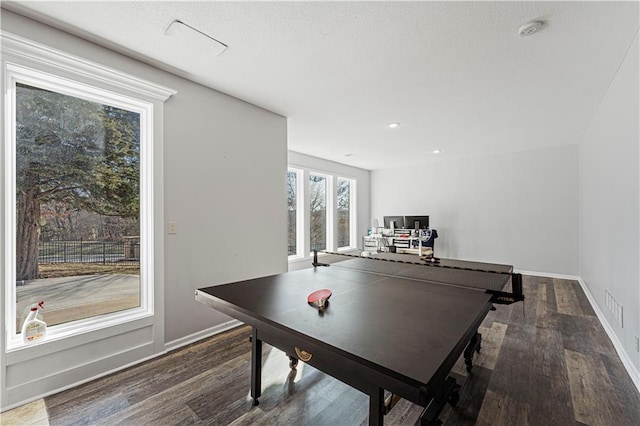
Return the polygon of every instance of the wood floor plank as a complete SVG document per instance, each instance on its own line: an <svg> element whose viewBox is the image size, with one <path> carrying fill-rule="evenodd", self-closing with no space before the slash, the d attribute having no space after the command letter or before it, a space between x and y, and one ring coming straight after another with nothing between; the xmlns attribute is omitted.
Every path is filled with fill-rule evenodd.
<svg viewBox="0 0 640 426"><path fill-rule="evenodd" d="M631 380L621 361L618 357L604 355L600 355L602 361L605 367L611 382L615 387L612 391L613 394L608 402L614 406L613 410L619 415L615 416L628 420L627 425L636 425L640 424L640 405L638 402L640 399L640 393ZM619 424L626 426L624 422Z"/></svg>
<svg viewBox="0 0 640 426"><path fill-rule="evenodd" d="M537 312L537 295L540 283L539 280L523 278L523 291L525 295L526 304L520 303L509 305L511 313L508 319L501 323L509 325L513 324L523 328L530 329L536 326ZM504 306L497 306L497 311L501 310Z"/></svg>
<svg viewBox="0 0 640 426"><path fill-rule="evenodd" d="M185 399L185 404L202 420L214 424L225 424L231 422L237 417L237 413L250 410L253 405L249 394L250 374L250 358L245 356L245 362L237 364L226 371L220 371L210 379L216 382L216 386L210 388L206 391L191 392L191 395Z"/></svg>
<svg viewBox="0 0 640 426"><path fill-rule="evenodd" d="M482 336L481 351L474 358L474 368L476 366L486 368L490 370L494 370L496 361L499 355L508 326L504 324L494 321L490 327L482 327L478 330L481 332Z"/></svg>
<svg viewBox="0 0 640 426"><path fill-rule="evenodd" d="M605 367L599 355L585 354L565 349L565 357L569 382L572 398L575 420L591 425L618 425L611 405L608 400L608 396L614 396L613 387Z"/></svg>
<svg viewBox="0 0 640 426"><path fill-rule="evenodd" d="M418 419L424 408L405 400L401 400L391 411L390 413L385 416L385 424L392 425L415 425ZM360 424L364 426L368 424L367 419Z"/></svg>
<svg viewBox="0 0 640 426"><path fill-rule="evenodd" d="M538 286L538 290L536 294L536 324L539 324L544 321L550 312L548 304L547 295L547 283L541 282Z"/></svg>
<svg viewBox="0 0 640 426"><path fill-rule="evenodd" d="M473 362L473 367L477 366L493 370L503 342L504 337L508 326L496 321L488 321L490 325L482 325L477 329L482 336L481 349L479 353L474 353ZM461 355L452 369L452 372L465 378L468 374L463 354Z"/></svg>
<svg viewBox="0 0 640 426"><path fill-rule="evenodd" d="M49 425L48 418L44 400L40 399L21 406L17 408L0 414L0 425Z"/></svg>
<svg viewBox="0 0 640 426"><path fill-rule="evenodd" d="M573 286L575 295L582 309L583 315L590 316L597 316L588 298L582 288L579 282L574 280L569 280L570 284Z"/></svg>
<svg viewBox="0 0 640 426"><path fill-rule="evenodd" d="M530 424L566 425L575 422L573 411L572 399L566 369L562 336L560 331L544 327L538 327L536 331L536 341L532 348L534 352L533 361L533 374L530 388L536 391L530 393L530 416L529 420Z"/></svg>
<svg viewBox="0 0 640 426"><path fill-rule="evenodd" d="M539 298L536 304L536 327L556 330L560 328L559 321L560 321L559 316L560 316L557 312L555 298L555 292L552 283L546 283L541 285L538 294Z"/></svg>
<svg viewBox="0 0 640 426"><path fill-rule="evenodd" d="M119 393L108 397L101 395L97 395L91 401L87 400L83 400L77 407L72 404L65 404L56 406L48 411L51 425L92 424L99 422L100 420L113 414L117 414L130 406L123 394Z"/></svg>
<svg viewBox="0 0 640 426"><path fill-rule="evenodd" d="M565 348L582 353L598 353L615 357L616 353L614 346L604 330L597 317L587 316L578 316L558 314L558 326L561 331Z"/></svg>
<svg viewBox="0 0 640 426"><path fill-rule="evenodd" d="M544 278L542 282L544 283L547 291L546 296L547 306L547 310L551 312L558 312L556 300L555 289L553 283L553 278Z"/></svg>
<svg viewBox="0 0 640 426"><path fill-rule="evenodd" d="M499 395L508 395L515 400L523 402L529 400L531 390L530 385L533 380L534 372L532 367L533 363L533 342L535 342L536 328L528 325L519 325L512 322L508 327L498 356L488 388Z"/></svg>
<svg viewBox="0 0 640 426"><path fill-rule="evenodd" d="M555 291L557 307L558 313L577 316L583 316L584 314L581 303L580 302L576 295L575 288L570 281L562 279L554 279L553 283Z"/></svg>
<svg viewBox="0 0 640 426"><path fill-rule="evenodd" d="M327 405L326 409L319 412L308 424L314 426L356 425L360 423L363 418L368 418L369 410L369 396L339 382L334 384L334 387L337 391L331 403Z"/></svg>
<svg viewBox="0 0 640 426"><path fill-rule="evenodd" d="M487 390L484 401L476 422L476 426L511 426L516 425L521 426L525 426L529 425L528 419L529 417L529 408L527 404L513 399L508 396L489 390Z"/></svg>

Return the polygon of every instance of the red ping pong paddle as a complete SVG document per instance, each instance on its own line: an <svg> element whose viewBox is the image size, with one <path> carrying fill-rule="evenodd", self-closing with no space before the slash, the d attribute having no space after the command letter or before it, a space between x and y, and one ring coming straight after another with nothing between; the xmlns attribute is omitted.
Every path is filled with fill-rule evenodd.
<svg viewBox="0 0 640 426"><path fill-rule="evenodd" d="M307 300L310 305L315 307L323 311L326 307L328 299L330 298L332 294L331 290L327 289L322 289L313 292L307 296Z"/></svg>

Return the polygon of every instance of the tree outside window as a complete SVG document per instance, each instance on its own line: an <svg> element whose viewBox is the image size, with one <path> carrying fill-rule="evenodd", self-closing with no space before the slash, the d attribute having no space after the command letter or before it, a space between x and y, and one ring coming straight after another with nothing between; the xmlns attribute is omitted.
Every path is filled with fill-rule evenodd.
<svg viewBox="0 0 640 426"><path fill-rule="evenodd" d="M45 299L47 324L52 325L140 306L139 261L140 209L140 113L126 110L25 84L16 83L16 248L15 265L18 284L17 293L16 326L20 328L26 308L37 299ZM86 276L103 277L103 286L97 286ZM112 275L119 275L120 279L114 280Z"/></svg>
<svg viewBox="0 0 640 426"><path fill-rule="evenodd" d="M338 236L337 237L338 247L348 247L351 245L350 218L351 196L351 180L339 178L337 181L337 229Z"/></svg>
<svg viewBox="0 0 640 426"><path fill-rule="evenodd" d="M288 255L297 255L297 183L298 175L295 171L289 170L287 173L287 196L288 202L287 206L288 222Z"/></svg>
<svg viewBox="0 0 640 426"><path fill-rule="evenodd" d="M311 251L316 250L325 250L327 246L327 183L327 177L311 174L309 178L310 212L310 233Z"/></svg>

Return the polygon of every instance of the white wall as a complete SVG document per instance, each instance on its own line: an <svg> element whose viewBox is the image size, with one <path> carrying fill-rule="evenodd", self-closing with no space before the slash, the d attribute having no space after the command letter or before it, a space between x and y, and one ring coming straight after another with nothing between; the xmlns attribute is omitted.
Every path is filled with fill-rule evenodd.
<svg viewBox="0 0 640 426"><path fill-rule="evenodd" d="M635 339L640 333L640 210L639 206L640 190L639 160L640 120L639 95L639 46L637 35L625 60L611 84L581 142L579 151L580 192L580 275L635 368L640 369L640 356L636 350ZM605 304L605 290L609 291L614 298L623 305L623 328L615 319Z"/></svg>
<svg viewBox="0 0 640 426"><path fill-rule="evenodd" d="M366 235L370 222L370 171L354 167L291 151L288 151L288 163L290 166L312 171L325 173L338 177L357 179L356 189L357 235L357 246L361 248L362 242L362 236ZM289 262L289 270L291 271L310 266L310 257L308 256L302 259L298 259Z"/></svg>
<svg viewBox="0 0 640 426"><path fill-rule="evenodd" d="M381 222L384 215L430 215L430 228L437 229L439 236L435 244L436 255L442 257L512 264L517 270L576 275L578 271L577 236L578 200L577 145L486 157L447 161L446 158L416 167L371 171L372 216Z"/></svg>
<svg viewBox="0 0 640 426"><path fill-rule="evenodd" d="M287 126L285 118L163 71L3 9L1 25L3 30L177 90L164 107L164 192L156 195L164 204L159 206L155 217L177 221L177 235L167 235L160 231L155 237L164 241L164 256L158 259L157 278L164 281L165 305L156 306L156 318L162 319L161 324L151 321L134 330L123 331L115 328L98 336L81 335L71 339L46 343L46 356L23 357L17 352L7 355L3 344L0 348L0 409L44 395L160 353L168 346L173 347L225 327L229 318L194 301L195 288L234 280L287 271L286 208Z"/></svg>

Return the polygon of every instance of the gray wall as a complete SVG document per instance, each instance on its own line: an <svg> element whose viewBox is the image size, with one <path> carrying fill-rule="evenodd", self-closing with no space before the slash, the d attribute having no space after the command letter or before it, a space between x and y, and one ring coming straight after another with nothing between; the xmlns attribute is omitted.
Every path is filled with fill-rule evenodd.
<svg viewBox="0 0 640 426"><path fill-rule="evenodd" d="M639 121L640 117L639 98L639 46L637 35L627 56L610 86L580 144L580 275L609 325L623 346L627 359L636 369L634 378L639 386L640 356L636 349L636 336L640 335L640 228ZM623 325L617 321L605 303L605 290L609 291L615 300L623 306Z"/></svg>
<svg viewBox="0 0 640 426"><path fill-rule="evenodd" d="M172 342L228 319L194 300L195 288L287 271L287 239L286 216L287 124L285 118L181 79L171 84L179 92L165 106L165 217L177 221L177 234L165 236L165 253L166 342Z"/></svg>
<svg viewBox="0 0 640 426"><path fill-rule="evenodd" d="M578 201L578 146L563 147L459 160L440 160L410 168L378 170L371 172L372 198L372 217L378 219L381 224L384 215L430 215L430 228L437 229L439 236L435 244L436 255L442 257L512 264L519 270L537 272L578 275L577 235Z"/></svg>
<svg viewBox="0 0 640 426"><path fill-rule="evenodd" d="M84 335L42 344L40 354L26 356L18 350L8 355L0 347L1 402L2 409L61 389L161 353L168 347L174 347L223 329L229 325L229 318L194 302L194 290L199 287L250 277L287 271L286 210L287 126L285 118L139 62L71 35L3 10L1 20L3 30L177 90L165 104L164 139L164 160L163 193L155 195L165 203L157 207L156 217L177 221L177 235L167 235L162 231L167 223L159 223L157 239L164 243L164 256L157 260L156 276L164 281L165 304L156 307L156 318L163 319L162 324L151 321L134 330L121 331L116 328L96 336Z"/></svg>

